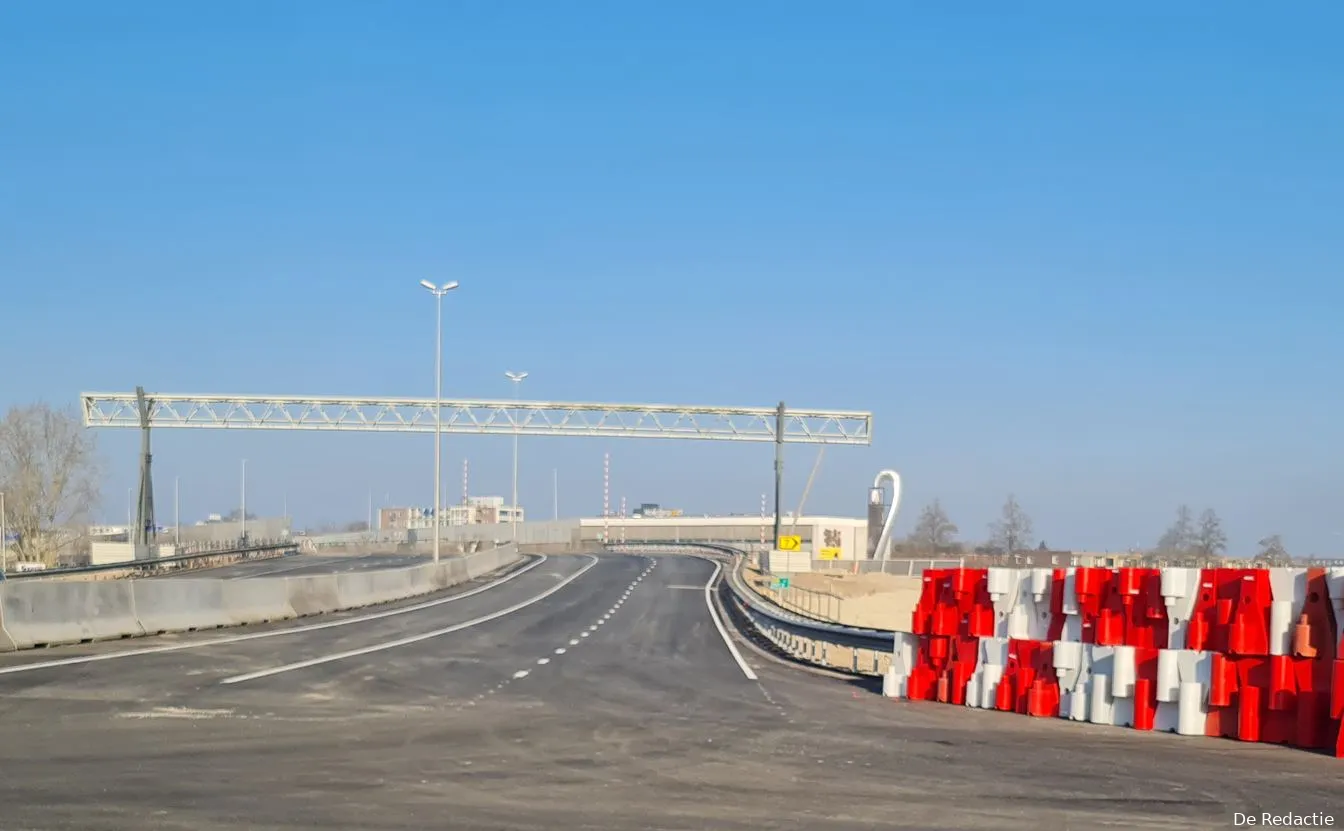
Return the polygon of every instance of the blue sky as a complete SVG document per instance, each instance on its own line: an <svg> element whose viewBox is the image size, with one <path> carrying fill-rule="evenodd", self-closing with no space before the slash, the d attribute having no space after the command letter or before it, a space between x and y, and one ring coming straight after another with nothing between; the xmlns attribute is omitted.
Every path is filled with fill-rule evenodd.
<svg viewBox="0 0 1344 831"><path fill-rule="evenodd" d="M1182 502L1222 513L1236 552L1277 531L1296 554L1341 552L1341 237L1344 60L1336 47L1344 10L1335 3L970 4L326 2L8 4L0 13L0 304L0 407L39 399L74 405L81 390L431 396L434 311L419 279L462 281L445 306L445 397L507 397L506 369L529 370L525 398L862 408L876 413L873 447L827 450L808 510L860 515L872 475L893 466L906 477L905 530L925 502L939 496L967 538L981 538L1007 493L1015 492L1049 545L1090 550L1152 544ZM155 438L159 505L170 506L172 477L180 477L186 519L237 505L239 458L249 458L249 508L277 513L286 498L299 523L362 518L367 500L425 504L431 489L429 437L159 431ZM612 452L613 494L704 512L756 512L772 477L768 446L533 438L523 441L522 504L549 515L552 469L560 470L562 514L601 510L602 452ZM471 459L475 493L508 492L510 439L449 436L445 452L447 493L458 494L461 458ZM136 471L135 435L100 434L108 469L104 515L119 518ZM786 505L796 505L816 450L789 451Z"/></svg>

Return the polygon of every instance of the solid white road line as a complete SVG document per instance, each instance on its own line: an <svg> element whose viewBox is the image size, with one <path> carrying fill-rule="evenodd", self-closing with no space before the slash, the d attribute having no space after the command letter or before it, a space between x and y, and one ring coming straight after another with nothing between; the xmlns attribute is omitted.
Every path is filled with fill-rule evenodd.
<svg viewBox="0 0 1344 831"><path fill-rule="evenodd" d="M494 613L451 626L366 647L327 655L316 658L222 679L220 684L234 684L262 678L409 645L466 629L503 617L530 606L554 594L598 564L598 556L588 555L591 562L553 587L523 602Z"/></svg>
<svg viewBox="0 0 1344 831"><path fill-rule="evenodd" d="M211 647L268 638L299 634L383 619L435 607L470 597L500 586L540 565L548 559L547 555L539 555L539 559L505 576L482 587L448 597L391 610L338 620L292 627L263 632L164 646L141 648L10 666L0 668L2 675L125 658Z"/></svg>
<svg viewBox="0 0 1344 831"><path fill-rule="evenodd" d="M746 678L753 681L757 680L757 676L747 664L737 648L730 638L711 599L711 588L721 572L722 565L716 562L714 571L709 580L704 587L704 596L710 615L724 642Z"/></svg>

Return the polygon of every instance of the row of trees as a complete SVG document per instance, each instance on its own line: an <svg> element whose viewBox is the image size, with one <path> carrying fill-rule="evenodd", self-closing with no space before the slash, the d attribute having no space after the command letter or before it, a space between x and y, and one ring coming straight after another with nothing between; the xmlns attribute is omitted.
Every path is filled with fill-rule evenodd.
<svg viewBox="0 0 1344 831"><path fill-rule="evenodd" d="M1162 535L1147 557L1154 562L1186 562L1215 560L1227 554L1227 538L1217 513L1211 509L1204 510L1197 519L1188 505L1178 507L1176 520ZM906 546L920 552L933 554L961 552L964 548L958 540L959 528L950 518L937 498L921 511L913 531L906 539ZM1009 495L999 518L989 526L988 544L976 550L988 553L1016 553L1032 548L1033 522L1013 495ZM1259 550L1253 561L1260 566L1287 565L1293 562L1279 534L1274 534L1259 541ZM1048 550L1042 540L1035 548Z"/></svg>
<svg viewBox="0 0 1344 831"><path fill-rule="evenodd" d="M1218 559L1227 553L1227 541L1220 518L1212 509L1203 510L1196 522L1192 509L1187 505L1180 505L1177 510L1177 518L1159 539L1156 548L1150 553L1150 557L1166 561L1205 561ZM1258 551L1252 561L1258 565L1271 566L1289 565L1293 562L1280 535L1274 534L1259 540Z"/></svg>
<svg viewBox="0 0 1344 831"><path fill-rule="evenodd" d="M959 533L958 527L949 517L939 499L935 500L923 509L912 532L907 539L907 544L919 551L933 553L947 553L960 551L962 547L956 538ZM1003 507L1000 519L990 524L988 544L984 548L989 553L1014 553L1033 547L1033 524L1031 519L1013 495L1009 495ZM1046 544L1042 541L1036 547L1044 549Z"/></svg>
<svg viewBox="0 0 1344 831"><path fill-rule="evenodd" d="M81 539L99 501L102 467L93 434L86 430L75 411L54 409L45 403L11 407L0 421L0 491L3 495L5 534L15 541L8 546L11 554L21 561L53 563L62 547Z"/></svg>

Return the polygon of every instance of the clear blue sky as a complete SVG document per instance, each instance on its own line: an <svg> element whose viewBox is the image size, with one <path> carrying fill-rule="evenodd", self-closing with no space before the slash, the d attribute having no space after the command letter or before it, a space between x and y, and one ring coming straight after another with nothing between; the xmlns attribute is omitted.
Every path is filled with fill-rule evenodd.
<svg viewBox="0 0 1344 831"><path fill-rule="evenodd" d="M410 3L325 2L7 4L0 12L0 407L38 399L74 405L81 390L432 395L434 312L420 278L463 282L446 306L445 396L508 396L505 369L528 370L527 398L866 408L876 412L873 447L828 450L808 510L859 515L874 472L894 466L907 480L906 530L923 504L939 496L967 537L980 538L1008 492L1016 493L1051 546L1098 549L1153 543L1182 501L1221 512L1237 552L1278 531L1297 554L1344 551L1341 427L1344 161L1342 6L1335 2L961 3ZM187 519L236 506L239 458L249 458L249 508L277 513L285 496L299 523L362 518L367 498L425 505L431 485L429 438L160 431L155 442L159 506L171 512L173 476L180 476ZM552 468L560 469L562 513L600 511L603 450L613 453L613 494L701 511L755 512L772 479L768 446L532 438L523 442L522 503L548 516ZM465 454L477 493L508 492L509 439L448 437L445 475L455 496ZM120 518L135 471L135 435L100 435L109 467L104 516ZM786 504L796 505L816 451L791 449Z"/></svg>

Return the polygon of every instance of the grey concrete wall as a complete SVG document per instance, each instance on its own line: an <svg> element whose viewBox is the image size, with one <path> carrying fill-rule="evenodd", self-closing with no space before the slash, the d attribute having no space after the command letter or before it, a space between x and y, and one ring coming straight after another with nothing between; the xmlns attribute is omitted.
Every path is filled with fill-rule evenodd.
<svg viewBox="0 0 1344 831"><path fill-rule="evenodd" d="M273 621L360 607L426 594L496 570L517 561L520 555L514 546L502 546L433 564L374 572L326 574L291 577L259 577L247 580L174 579L88 582L8 581L0 584L0 651L68 643Z"/></svg>

